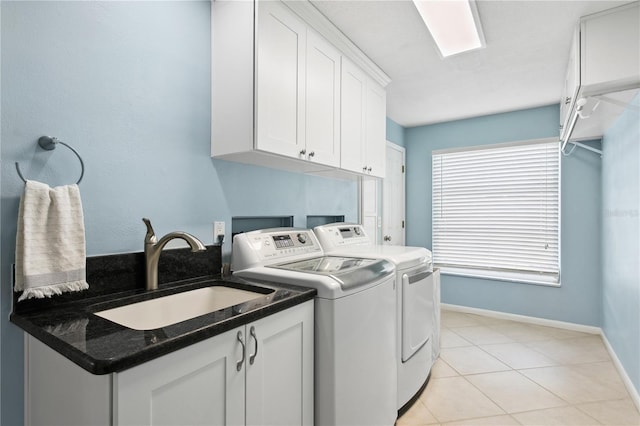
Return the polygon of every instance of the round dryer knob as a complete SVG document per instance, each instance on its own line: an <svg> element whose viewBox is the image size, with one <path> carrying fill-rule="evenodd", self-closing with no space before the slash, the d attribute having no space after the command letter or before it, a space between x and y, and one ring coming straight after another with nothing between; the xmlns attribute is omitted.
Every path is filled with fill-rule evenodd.
<svg viewBox="0 0 640 426"><path fill-rule="evenodd" d="M299 233L298 235L297 233L297 238L298 240L301 244L305 244L307 242L307 238L306 234Z"/></svg>

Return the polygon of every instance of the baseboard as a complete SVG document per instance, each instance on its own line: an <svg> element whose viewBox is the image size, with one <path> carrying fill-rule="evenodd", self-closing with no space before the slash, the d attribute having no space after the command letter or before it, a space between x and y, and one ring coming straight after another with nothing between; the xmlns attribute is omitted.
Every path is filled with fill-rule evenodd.
<svg viewBox="0 0 640 426"><path fill-rule="evenodd" d="M547 319L508 313L477 308L442 303L440 307L444 310L473 314L501 319L515 321L532 324L552 327L587 333L592 334L601 334L601 329L598 327Z"/></svg>
<svg viewBox="0 0 640 426"><path fill-rule="evenodd" d="M610 355L614 365L616 368L628 392L638 411L640 411L640 395L638 391L634 386L631 380L627 374L622 364L616 354L613 348L610 344L603 330L601 333L606 348Z"/></svg>
<svg viewBox="0 0 640 426"><path fill-rule="evenodd" d="M638 391L634 386L626 371L609 342L603 330L598 327L584 325L521 315L470 307L441 303L441 309L449 311L474 314L489 317L514 321L538 325L547 326L569 330L601 335L607 350L636 408L640 411L640 396Z"/></svg>

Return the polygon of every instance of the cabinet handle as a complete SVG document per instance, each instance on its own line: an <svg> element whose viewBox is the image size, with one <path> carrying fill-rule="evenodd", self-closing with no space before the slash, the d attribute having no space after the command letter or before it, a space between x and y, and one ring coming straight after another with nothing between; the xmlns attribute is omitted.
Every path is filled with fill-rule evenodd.
<svg viewBox="0 0 640 426"><path fill-rule="evenodd" d="M392 238L391 237L390 235L385 235L383 239L384 239L384 241L390 242Z"/></svg>
<svg viewBox="0 0 640 426"><path fill-rule="evenodd" d="M314 151L311 151L308 156L309 158L314 157L315 153Z"/></svg>
<svg viewBox="0 0 640 426"><path fill-rule="evenodd" d="M363 172L366 172L367 170L367 166L364 166L363 168Z"/></svg>
<svg viewBox="0 0 640 426"><path fill-rule="evenodd" d="M245 344L243 340L243 336L241 331L238 331L237 335L237 339L240 343L242 346L242 359L238 360L236 365L237 371L241 371L242 367L243 362L244 363L246 355L246 348Z"/></svg>
<svg viewBox="0 0 640 426"><path fill-rule="evenodd" d="M304 156L306 153L306 149L302 149L299 153L300 155Z"/></svg>
<svg viewBox="0 0 640 426"><path fill-rule="evenodd" d="M255 332L255 328L253 325L250 329L250 334L253 338L255 342L255 351L249 358L250 365L254 365L255 358L258 353L258 342L257 337Z"/></svg>
<svg viewBox="0 0 640 426"><path fill-rule="evenodd" d="M372 168L370 167L368 167L367 170L370 174L372 172Z"/></svg>

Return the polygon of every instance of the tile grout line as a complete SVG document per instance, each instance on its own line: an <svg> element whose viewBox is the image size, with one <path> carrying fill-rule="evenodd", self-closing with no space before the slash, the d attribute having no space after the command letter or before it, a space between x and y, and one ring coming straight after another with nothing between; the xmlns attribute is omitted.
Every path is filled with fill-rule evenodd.
<svg viewBox="0 0 640 426"><path fill-rule="evenodd" d="M618 371L619 375L622 380L629 395L637 410L640 412L640 392L634 386L626 371L622 365L613 348L610 344L602 328L560 321L521 315L470 307L442 303L441 308L443 312L453 312L466 315L474 315L502 320L511 321L523 324L530 324L567 330L591 334L599 335L602 340L611 360ZM563 339L552 339L555 340L565 340Z"/></svg>
<svg viewBox="0 0 640 426"><path fill-rule="evenodd" d="M514 371L529 382L545 390L565 404L563 406L529 410L515 413L508 412L499 404L466 377L469 376L484 374L491 374L487 372L483 373L462 374L454 367L450 365L443 359L440 360L450 367L455 371L483 395L518 423L521 423L512 415L514 414L541 411L557 408L572 408L583 414L594 421L597 425L602 423L580 408L578 403L574 404L563 398L541 384L523 374L520 370L539 368L564 367L570 368L574 365L581 365L603 363L609 361L603 361L583 362L575 364L568 364L528 346L525 341L517 341L512 339L496 330L492 330L512 340L512 343L518 343L537 353L548 358L552 361L558 363L557 365L545 367L536 367L520 369L516 369L504 362L485 350L477 343L471 342L471 346L476 347L491 357L511 369L502 371ZM623 400L627 398L617 398L613 399L608 399L589 402L587 403L601 403L611 401ZM566 339L554 337L550 337L547 341L556 342L575 337L570 337ZM471 420L485 418L485 417L465 419L463 420ZM491 325L482 325L491 330ZM610 388L606 383L600 383L605 387ZM457 335L454 331L448 328ZM461 337L466 340L462 335Z"/></svg>
<svg viewBox="0 0 640 426"><path fill-rule="evenodd" d="M563 407L571 406L571 404L563 398L546 388L540 384L525 376L519 371L516 369L498 359L491 354L486 351L478 345L474 345L479 348L478 349L482 350L489 355L495 359L496 359L511 369L506 371L512 371L517 373L517 374L533 384L548 392L552 395L557 398L565 404ZM490 400L504 411L508 415L514 419L517 423L521 423L512 415L516 414L521 412L513 413L509 412L489 396L484 393L481 389L474 385L471 381L467 380ZM535 410L523 411L526 412L541 411L545 409L533 409ZM490 373L477 373L480 374L492 374ZM560 408L558 407L550 407L553 408Z"/></svg>

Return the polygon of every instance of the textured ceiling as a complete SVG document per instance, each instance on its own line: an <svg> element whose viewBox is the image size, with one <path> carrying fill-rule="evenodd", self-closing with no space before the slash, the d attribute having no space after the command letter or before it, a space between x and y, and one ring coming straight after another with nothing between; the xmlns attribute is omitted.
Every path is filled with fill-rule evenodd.
<svg viewBox="0 0 640 426"><path fill-rule="evenodd" d="M486 48L443 59L439 55L436 48L413 3L407 0L376 1L328 0L312 0L313 4L368 56L391 77L391 82L387 88L387 115L402 126L409 127L553 104L559 102L564 81L572 35L579 17L623 4L629 1L549 1L545 0L531 1L477 0L477 4L486 42Z"/></svg>

